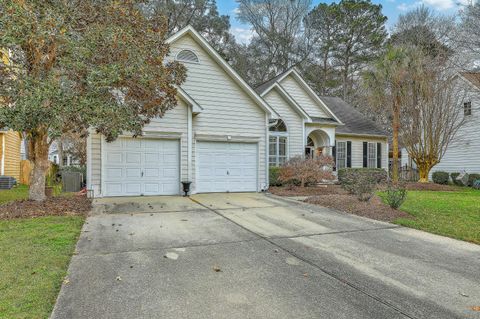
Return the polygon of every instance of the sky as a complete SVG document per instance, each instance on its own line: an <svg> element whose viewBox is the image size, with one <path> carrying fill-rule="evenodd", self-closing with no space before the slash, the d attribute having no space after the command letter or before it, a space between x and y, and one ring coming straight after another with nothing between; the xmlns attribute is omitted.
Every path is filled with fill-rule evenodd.
<svg viewBox="0 0 480 319"><path fill-rule="evenodd" d="M382 0L373 0L374 3L382 5L384 14L388 17L387 28L389 30L394 26L399 15L421 5L425 5L440 14L455 15L461 6L469 3L474 0ZM220 14L226 15L230 15L231 31L239 42L248 43L252 35L249 25L241 24L236 18L236 11L238 6L235 0L217 0L217 4ZM312 0L312 7L321 2L330 3L336 1L330 0Z"/></svg>

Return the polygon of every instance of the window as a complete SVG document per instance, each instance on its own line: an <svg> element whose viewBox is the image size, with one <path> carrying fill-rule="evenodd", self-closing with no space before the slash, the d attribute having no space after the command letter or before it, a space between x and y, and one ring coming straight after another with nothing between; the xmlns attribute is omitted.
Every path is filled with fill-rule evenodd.
<svg viewBox="0 0 480 319"><path fill-rule="evenodd" d="M465 102L464 105L464 116L468 116L472 115L472 103L470 102Z"/></svg>
<svg viewBox="0 0 480 319"><path fill-rule="evenodd" d="M336 147L336 168L339 169L347 167L347 162L346 164L347 158L347 142L337 142Z"/></svg>
<svg viewBox="0 0 480 319"><path fill-rule="evenodd" d="M367 165L368 168L376 168L377 166L377 158L376 143L368 143L367 160L368 160Z"/></svg>
<svg viewBox="0 0 480 319"><path fill-rule="evenodd" d="M176 60L184 62L197 63L199 63L199 61L198 57L193 51L189 50L183 50L179 52L176 57Z"/></svg>
<svg viewBox="0 0 480 319"><path fill-rule="evenodd" d="M288 137L287 129L285 123L281 120L275 120L271 125L269 129L270 133L269 142L269 166L279 166L285 163L287 159L287 135Z"/></svg>

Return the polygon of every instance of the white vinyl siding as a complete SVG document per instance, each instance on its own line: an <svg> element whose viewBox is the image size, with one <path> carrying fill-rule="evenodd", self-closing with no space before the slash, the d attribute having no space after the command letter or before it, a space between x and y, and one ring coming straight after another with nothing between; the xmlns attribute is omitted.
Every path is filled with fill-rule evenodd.
<svg viewBox="0 0 480 319"><path fill-rule="evenodd" d="M328 118L330 117L326 112L322 110L318 104L300 85L300 84L290 75L283 79L280 84L306 112L308 114L313 117L321 117Z"/></svg>
<svg viewBox="0 0 480 319"><path fill-rule="evenodd" d="M337 142L336 149L336 168L339 169L346 168L347 166L347 142L345 141L341 142Z"/></svg>
<svg viewBox="0 0 480 319"><path fill-rule="evenodd" d="M337 143L344 141L351 141L352 145L352 155L351 153L352 168L359 168L363 167L363 142L377 143L381 143L381 150L382 168L387 170L388 166L388 150L386 142L386 138L369 137L341 135L337 135L336 138ZM376 158L375 160L375 168L376 166Z"/></svg>
<svg viewBox="0 0 480 319"><path fill-rule="evenodd" d="M275 89L272 89L268 94L263 97L271 107L279 114L281 118L285 123L287 127L288 141L287 139L288 147L288 157L298 156L302 156L304 154L303 141L303 120L301 117Z"/></svg>
<svg viewBox="0 0 480 319"><path fill-rule="evenodd" d="M258 183L265 185L266 181L266 122L265 113L260 107L195 41L189 34L180 38L171 45L171 55L175 56L181 49L192 49L198 56L200 63L187 65L187 80L182 86L195 101L205 109L201 113L193 117L193 126L194 134L224 136L230 136L238 138L258 138ZM194 139L194 149L196 143Z"/></svg>

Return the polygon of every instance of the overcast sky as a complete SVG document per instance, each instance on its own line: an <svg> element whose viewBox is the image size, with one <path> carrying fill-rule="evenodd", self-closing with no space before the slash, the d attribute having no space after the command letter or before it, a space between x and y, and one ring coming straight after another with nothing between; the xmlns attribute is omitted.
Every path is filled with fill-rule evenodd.
<svg viewBox="0 0 480 319"><path fill-rule="evenodd" d="M450 15L456 14L462 5L470 3L471 0L385 0L381 1L375 0L372 2L383 5L383 12L388 18L387 27L390 29L395 23L399 15L422 4L435 10L440 13ZM236 11L238 6L235 0L217 0L218 8L221 14L225 14L230 16L230 20L232 27L231 31L236 37L237 41L244 42L248 42L252 34L248 25L240 23L236 18ZM312 0L314 6L321 2L331 3L334 0Z"/></svg>

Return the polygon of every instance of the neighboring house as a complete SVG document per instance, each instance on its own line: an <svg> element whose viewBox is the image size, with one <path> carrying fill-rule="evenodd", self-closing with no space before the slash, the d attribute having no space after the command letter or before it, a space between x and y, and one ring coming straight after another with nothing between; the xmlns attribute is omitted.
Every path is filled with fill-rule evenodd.
<svg viewBox="0 0 480 319"><path fill-rule="evenodd" d="M8 129L4 129L0 128L0 175L5 176L10 176L15 178L18 182L20 178L20 156L21 138L19 133L13 131ZM8 50L0 49L0 63L7 65L11 64L10 63L9 54Z"/></svg>
<svg viewBox="0 0 480 319"><path fill-rule="evenodd" d="M187 80L178 91L178 106L160 118L153 119L145 128L142 138L132 138L125 134L112 143L107 143L103 137L91 130L87 142L87 188L92 196L175 195L181 193L181 181L192 181L192 193L219 192L256 192L268 189L268 165L280 165L294 155L315 156L319 154L336 154L338 167L378 167L387 168L387 137L359 113L338 98L320 98L310 88L294 68L258 87L255 92L210 45L192 27L186 27L167 40L171 47L171 56L187 66Z"/></svg>
<svg viewBox="0 0 480 319"><path fill-rule="evenodd" d="M5 176L10 176L15 178L18 182L20 179L20 164L21 158L20 154L21 140L19 133L11 130L6 129L4 130L0 129L0 175Z"/></svg>
<svg viewBox="0 0 480 319"><path fill-rule="evenodd" d="M50 146L49 151L48 159L55 164L59 165L60 163L60 157L58 147L58 143L55 141L53 141ZM62 166L76 166L80 165L80 164L79 160L74 157L66 151L63 152Z"/></svg>
<svg viewBox="0 0 480 319"><path fill-rule="evenodd" d="M436 171L457 172L480 173L480 72L463 72L458 75L458 79L462 85L467 88L467 93L463 105L463 114L465 121L464 125L458 131L454 139L447 148L446 152L440 163L433 167L430 173L430 178L432 173ZM402 155L402 164L407 164L415 167L415 163L409 158L406 149L402 149L402 154L406 155L404 160Z"/></svg>

